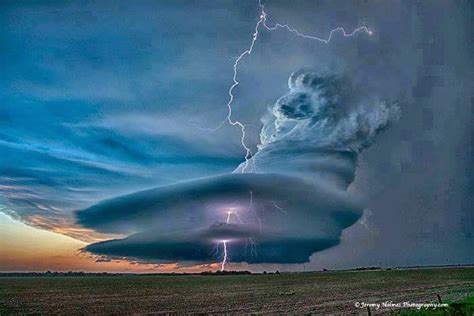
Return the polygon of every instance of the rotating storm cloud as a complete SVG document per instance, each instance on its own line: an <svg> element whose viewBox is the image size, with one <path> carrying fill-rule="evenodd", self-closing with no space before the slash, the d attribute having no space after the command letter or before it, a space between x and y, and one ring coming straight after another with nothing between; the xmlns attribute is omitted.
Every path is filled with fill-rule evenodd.
<svg viewBox="0 0 474 316"><path fill-rule="evenodd" d="M343 75L323 73L301 69L291 75L288 82L290 92L278 99L263 118L258 151L250 158L235 169L233 173L180 182L106 200L76 213L78 221L83 226L100 232L127 234L128 237L90 244L84 249L96 254L160 262L212 263L216 261L216 244L224 267L225 262L270 263L301 263L309 261L311 254L334 246L339 243L342 230L352 225L361 217L363 209L362 199L350 195L346 190L355 177L358 154L372 144L378 134L399 118L400 112L398 105L373 96L364 95L363 87L356 85ZM251 171L245 167L248 163L254 166Z"/></svg>
<svg viewBox="0 0 474 316"><path fill-rule="evenodd" d="M88 244L93 253L141 259L110 264L96 264L92 256L83 270L123 268L138 272L149 267L134 262L171 262L179 264L152 266L157 271L196 271L210 267L192 263L213 262L212 269L232 268L298 270L304 265L244 265L236 262L303 262L306 270L354 268L364 266L409 266L469 263L473 261L472 214L472 113L469 65L471 7L465 2L297 1L243 1L141 1L110 6L94 0L85 7L69 2L59 7L46 1L33 6L10 2L1 8L5 25L3 37L8 48L0 51L5 61L0 119L0 212L14 220L45 231L62 234ZM34 262L9 251L12 259L3 260L4 269L18 270L20 261L28 271L47 265L47 261ZM383 100L401 100L403 118L378 137L399 115L397 106ZM73 270L82 259L74 254L66 269ZM20 238L26 250L32 238ZM285 81L296 71L288 89ZM42 254L57 244L46 245Z"/></svg>
<svg viewBox="0 0 474 316"><path fill-rule="evenodd" d="M276 155L270 154L270 158L266 158L265 149L267 145L289 137L282 137L286 129L293 129L291 120L301 120L319 115L327 110L339 112L336 108L337 97L345 94L345 87L339 86L345 79L328 76L322 76L309 72L296 72L289 80L290 93L279 100L273 110L273 119L265 119L261 135L261 144L256 158L251 158L252 152L246 144L246 135L245 124L232 118L233 91L239 84L237 77L239 64L245 56L251 55L259 35L259 28L262 27L269 31L284 29L300 37L328 44L335 32L342 32L344 37L350 37L363 30L369 35L374 34L365 26L359 27L348 33L341 27L331 30L327 39L301 33L288 25L278 23L273 26L267 25L267 15L264 5L259 0L260 15L248 49L244 50L236 59L233 66L233 81L228 91L227 116L216 128L207 130L215 131L227 123L232 126L238 126L241 132L241 144L245 152L245 161L235 170L233 178L223 177L203 179L204 183L195 180L188 185L192 187L199 186L197 195L187 198L185 203L174 201L164 208L174 208L182 203L187 208L202 208L209 200L213 209L224 210L227 215L225 222L216 222L211 226L205 228L207 222L212 221L213 214L200 218L196 227L194 221L178 214L178 222L183 231L169 230L153 225L144 232L138 232L123 240L114 240L91 245L85 249L96 253L162 261L189 261L196 262L209 261L209 242L215 243L213 256L219 253L219 245L222 245L221 270L224 270L229 257L229 246L232 245L232 260L254 263L269 262L289 263L306 261L311 253L333 246L339 242L340 230L350 225L361 216L355 201L346 197L339 198L340 208L331 215L339 218L332 224L323 216L314 218L314 226L317 221L327 223L327 228L319 227L314 231L295 235L291 227L304 226L304 222L293 220L293 224L286 227L286 219L267 213L268 209L288 217L288 213L279 204L298 210L301 202L309 199L300 193L305 192L307 196L318 191L312 180L308 181L301 177L296 184L296 190L292 195L294 201L280 200L284 193L276 191L273 182L280 186L286 185L299 178L294 172L277 171L272 170L272 156L288 159L283 151L276 151ZM374 132L386 125L391 117L384 117L381 122L375 122L367 129L368 136L361 136L360 144L355 143L354 157L348 159L356 161L356 155L373 137ZM249 189L250 201L245 211L241 206L226 206L230 198L240 202L244 191ZM82 219L90 213L101 213L101 205L78 213L81 224L88 225ZM326 214L335 206L315 201L316 209L324 209ZM165 194L156 200L152 197L151 208L157 207L168 198ZM209 191L206 197L202 197L202 187L214 182L214 186ZM258 178L234 176L236 172L258 174ZM352 180L354 171L349 171L349 180L345 179L345 189ZM263 155L263 173L256 167ZM152 195L167 189L160 188L146 192ZM133 219L128 218L126 222L119 225L129 227ZM127 248L139 248L138 253L129 253ZM319 179L327 178L327 173L318 172ZM238 223L231 223L231 217L237 217ZM326 117L331 120L338 119L331 114ZM114 226L113 232L120 231L113 220ZM256 190L256 202L254 205L253 190ZM258 241L260 252L257 252L255 239ZM152 221L163 221L163 217L156 220L152 214ZM223 191L215 187L221 185L225 187ZM303 219L311 215L296 215ZM323 190L321 197L325 194L334 194ZM157 256L150 247L161 253ZM193 244L190 240L199 240L198 244ZM353 134L359 127L352 127ZM363 116L368 114L356 115L352 118ZM223 196L223 201L215 202ZM111 204L107 201L99 205ZM291 251L292 255L282 255ZM265 226L261 225L264 218ZM148 246L143 247L142 241ZM192 204L197 200L198 205ZM135 229L142 230L143 226ZM319 127L321 133L323 128Z"/></svg>

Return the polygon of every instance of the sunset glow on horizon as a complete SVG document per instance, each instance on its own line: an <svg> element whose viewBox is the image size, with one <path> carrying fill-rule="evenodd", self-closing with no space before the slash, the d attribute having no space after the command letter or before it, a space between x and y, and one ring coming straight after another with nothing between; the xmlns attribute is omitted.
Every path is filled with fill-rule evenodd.
<svg viewBox="0 0 474 316"><path fill-rule="evenodd" d="M0 213L0 272L44 272L49 271L66 272L70 271L128 273L155 273L190 272L214 271L219 267L219 263L206 265L180 266L175 263L162 264L142 263L134 261L111 259L95 256L80 251L87 243L56 233L32 227L13 219L6 214Z"/></svg>

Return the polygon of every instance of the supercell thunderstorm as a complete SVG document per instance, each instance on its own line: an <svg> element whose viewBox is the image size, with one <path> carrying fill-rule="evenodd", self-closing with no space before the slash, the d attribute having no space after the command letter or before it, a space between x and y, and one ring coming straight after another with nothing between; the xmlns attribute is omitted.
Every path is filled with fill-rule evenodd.
<svg viewBox="0 0 474 316"><path fill-rule="evenodd" d="M240 127L241 143L245 151L245 160L230 174L180 182L107 200L75 213L81 225L101 232L129 234L126 238L94 243L85 249L96 254L166 262L210 263L216 261L216 250L222 249L220 268L224 270L227 262L269 263L306 263L312 253L337 245L342 231L356 222L362 215L363 206L356 197L350 196L346 189L354 180L358 154L372 144L377 134L399 118L400 111L397 105L373 96L366 96L361 88L342 75L309 70L297 70L288 80L289 92L277 100L274 105L263 118L258 149L253 155L245 142L245 125L232 117L233 90L239 83L237 79L238 67L244 56L251 54L261 28L270 31L281 28L300 36L327 44L337 31L349 37L360 31L372 34L367 27L361 27L348 34L341 27L331 31L327 39L303 34L287 25L277 24L269 27L264 6L260 3L260 14L250 46L236 60L233 67L233 82L228 91L227 116L218 127L226 123Z"/></svg>

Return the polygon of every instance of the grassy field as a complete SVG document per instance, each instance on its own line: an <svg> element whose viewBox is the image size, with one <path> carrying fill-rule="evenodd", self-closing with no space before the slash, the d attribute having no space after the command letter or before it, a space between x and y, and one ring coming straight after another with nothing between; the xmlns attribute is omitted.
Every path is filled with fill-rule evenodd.
<svg viewBox="0 0 474 316"><path fill-rule="evenodd" d="M355 302L373 303L386 301L401 302L437 302L437 293L445 301L461 300L474 294L474 268L432 268L420 269L380 271L304 273L269 275L187 276L141 276L135 275L102 277L98 276L46 277L0 277L0 315L20 313L103 314L162 313L170 312L185 313L191 312L202 313L272 313L295 314L314 313L318 314L341 313L367 314L367 309L358 309L354 307ZM373 308L371 314L390 313L389 309L377 310Z"/></svg>

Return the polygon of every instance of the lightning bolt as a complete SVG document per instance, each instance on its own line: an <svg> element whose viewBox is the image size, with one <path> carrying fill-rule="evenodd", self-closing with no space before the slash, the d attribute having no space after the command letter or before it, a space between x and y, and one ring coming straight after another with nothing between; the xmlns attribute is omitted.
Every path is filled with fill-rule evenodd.
<svg viewBox="0 0 474 316"><path fill-rule="evenodd" d="M262 230L262 224L260 219L253 206L253 192L249 190L249 203L246 210L247 215L251 214L254 220L258 222L261 232ZM228 240L220 240L216 245L214 253L217 255L218 253L218 247L221 243L223 247L223 258L221 262L221 266L220 271L224 271L228 258L228 251L227 246ZM242 218L234 207L230 207L226 212L227 215L225 223L227 224L231 223L232 217L235 217L240 224L244 224ZM250 245L250 253L253 255L257 255L256 244L252 238L248 238L245 245Z"/></svg>
<svg viewBox="0 0 474 316"><path fill-rule="evenodd" d="M266 30L273 31L280 29L285 29L289 32L294 34L299 37L306 39L314 40L325 44L329 44L334 34L338 32L342 33L343 37L351 37L360 32L364 32L370 36L374 33L366 26L359 27L348 33L343 27L337 27L331 30L327 38L320 37L303 33L292 27L286 24L277 23L272 26L267 24L267 19L268 15L261 0L258 3L260 10L259 19L255 25L250 44L236 59L233 65L233 69L232 84L228 90L227 114L224 120L219 123L218 126L212 129L206 128L202 130L214 131L218 130L226 123L230 125L239 127L241 133L240 142L245 152L245 161L241 171L243 173L249 168L252 152L246 143L246 125L237 119L233 119L233 103L235 98L234 93L235 88L239 85L238 76L239 65L245 57L251 55L258 39L260 26ZM222 240L224 254L221 264L221 271L224 271L227 260L227 240ZM272 201L273 206L284 214L288 213ZM229 223L231 216L234 212L227 212L227 216L226 223ZM253 211L261 228L261 222L254 209ZM250 199L252 204L252 192L250 192Z"/></svg>
<svg viewBox="0 0 474 316"><path fill-rule="evenodd" d="M257 213L256 212L253 206L253 192L251 191L249 191L249 203L247 209L247 213L248 213L252 212L255 218L259 225L259 229L261 233L262 231L262 225L261 220ZM254 238L249 238L248 241L250 245L250 251L251 255L255 256L257 255L257 251L256 244L253 239Z"/></svg>
<svg viewBox="0 0 474 316"><path fill-rule="evenodd" d="M224 253L222 262L221 263L221 268L220 270L221 272L225 270L225 265L227 261L227 241L223 241L222 244L223 242L223 253Z"/></svg>
<svg viewBox="0 0 474 316"><path fill-rule="evenodd" d="M291 33L293 33L302 38L314 40L327 44L331 41L334 33L338 32L342 32L344 37L351 37L357 33L362 31L366 32L370 37L374 33L366 26L362 26L355 29L351 32L347 33L343 27L338 27L333 29L329 32L329 36L325 39L317 36L309 35L299 32L297 29L293 28L286 24L277 23L272 27L267 25L266 22L267 14L264 9L264 5L261 4L261 1L259 1L259 5L261 9L261 13L260 18L264 27L269 31L273 31L279 28L283 28L287 30Z"/></svg>
<svg viewBox="0 0 474 316"><path fill-rule="evenodd" d="M232 211L228 211L227 213L227 217L226 221L227 225L230 221L230 216L231 216L233 212Z"/></svg>
<svg viewBox="0 0 474 316"><path fill-rule="evenodd" d="M279 211L285 215L288 215L287 211L285 210L276 203L277 202L272 201L271 202L275 209L279 210Z"/></svg>
<svg viewBox="0 0 474 316"><path fill-rule="evenodd" d="M227 255L228 257L227 250L227 240L223 240L222 242L223 246L223 259L221 263L221 268L220 270L221 272L225 270L225 265L227 261ZM227 225L230 221L230 219L231 215L235 212L229 211L227 213L226 223Z"/></svg>
<svg viewBox="0 0 474 316"><path fill-rule="evenodd" d="M232 84L228 90L227 114L224 120L219 123L217 127L211 129L209 128L201 128L202 130L213 131L220 129L223 125L227 123L232 126L238 126L241 132L240 142L245 152L245 161L241 171L243 174L249 167L249 160L253 153L246 143L246 125L240 121L233 118L233 110L232 105L235 99L234 92L235 88L239 85L238 76L238 68L244 57L251 55L259 35L259 29L261 26L268 31L274 31L281 28L295 34L295 35L306 39L315 40L325 44L329 43L333 37L334 33L341 32L344 37L351 37L358 33L363 31L370 36L374 33L366 26L359 27L348 33L343 27L338 27L331 30L327 38L322 38L317 36L305 34L286 24L277 23L271 27L267 23L268 14L265 10L264 4L259 0L258 4L260 9L260 15L253 32L249 47L240 54L236 59L233 65L233 69Z"/></svg>
<svg viewBox="0 0 474 316"><path fill-rule="evenodd" d="M367 229L370 233L374 234L374 232L369 226L368 222L368 218L372 216L372 211L371 213L370 209L365 209L362 217L359 223Z"/></svg>

